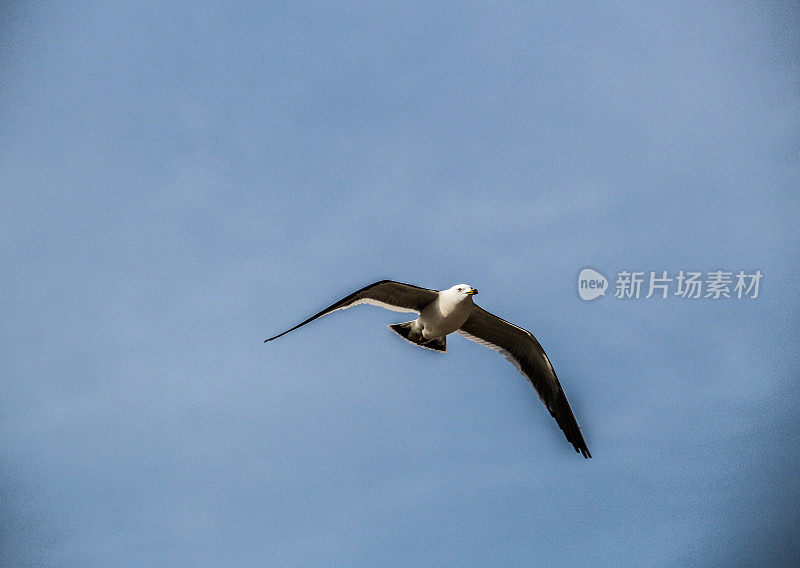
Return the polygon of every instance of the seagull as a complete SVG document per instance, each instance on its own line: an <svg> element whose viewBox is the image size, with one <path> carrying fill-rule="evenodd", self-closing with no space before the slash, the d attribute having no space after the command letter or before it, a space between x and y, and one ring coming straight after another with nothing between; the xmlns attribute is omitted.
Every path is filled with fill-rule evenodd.
<svg viewBox="0 0 800 568"><path fill-rule="evenodd" d="M361 304L370 304L394 311L420 314L417 319L387 326L405 340L417 346L446 353L446 335L455 332L470 340L499 352L528 379L574 449L588 459L591 455L551 363L540 344L531 333L482 309L472 301L478 290L466 284L457 284L446 290L438 291L390 280L381 280L360 289L289 329L264 341L270 342L320 317Z"/></svg>

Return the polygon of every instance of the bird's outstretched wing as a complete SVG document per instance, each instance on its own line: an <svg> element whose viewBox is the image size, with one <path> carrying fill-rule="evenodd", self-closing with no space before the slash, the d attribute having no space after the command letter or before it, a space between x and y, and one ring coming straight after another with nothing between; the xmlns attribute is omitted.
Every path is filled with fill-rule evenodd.
<svg viewBox="0 0 800 568"><path fill-rule="evenodd" d="M467 321L457 332L464 337L499 352L529 379L541 399L564 433L568 441L586 458L591 458L590 453L568 402L551 364L542 347L531 333L484 310L476 305Z"/></svg>
<svg viewBox="0 0 800 568"><path fill-rule="evenodd" d="M337 310L346 309L353 306L365 303L378 306L400 312L420 313L422 309L434 300L439 295L437 291L389 280L383 280L362 288L328 307L297 325L275 336L265 340L265 342L271 341L288 333L314 320Z"/></svg>

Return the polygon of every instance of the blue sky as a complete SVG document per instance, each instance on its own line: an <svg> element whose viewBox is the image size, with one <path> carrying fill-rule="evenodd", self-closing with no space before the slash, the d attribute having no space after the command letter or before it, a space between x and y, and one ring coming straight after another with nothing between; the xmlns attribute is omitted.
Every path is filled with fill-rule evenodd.
<svg viewBox="0 0 800 568"><path fill-rule="evenodd" d="M800 115L798 13L788 4L523 3L498 5L202 3L116 3L11 3L2 10L0 71L0 280L2 393L0 412L0 564L19 566L701 566L794 565L798 562L798 286ZM464 281L480 289L479 305L534 332L554 364L594 457L587 461L572 451L526 381L498 355L458 337L450 337L447 357L413 348L384 327L405 317L369 306L335 314L265 346L262 341L355 289L385 277L439 289ZM577 294L577 273L589 266L613 280L619 271L763 272L758 299L602 298L584 303Z"/></svg>

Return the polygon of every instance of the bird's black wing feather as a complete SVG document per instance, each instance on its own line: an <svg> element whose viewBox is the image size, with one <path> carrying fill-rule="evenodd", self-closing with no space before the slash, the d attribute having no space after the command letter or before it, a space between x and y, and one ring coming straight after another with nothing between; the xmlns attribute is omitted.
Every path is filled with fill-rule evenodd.
<svg viewBox="0 0 800 568"><path fill-rule="evenodd" d="M439 295L437 291L389 280L381 280L358 290L321 311L295 326L277 335L265 340L267 342L278 338L318 318L340 309L344 309L364 303L375 305L395 311L420 313L422 309L434 300Z"/></svg>
<svg viewBox="0 0 800 568"><path fill-rule="evenodd" d="M564 433L568 441L587 459L591 456L570 406L551 364L541 345L531 333L484 310L476 305L470 317L457 332L471 340L500 352L523 374L529 379L541 399Z"/></svg>

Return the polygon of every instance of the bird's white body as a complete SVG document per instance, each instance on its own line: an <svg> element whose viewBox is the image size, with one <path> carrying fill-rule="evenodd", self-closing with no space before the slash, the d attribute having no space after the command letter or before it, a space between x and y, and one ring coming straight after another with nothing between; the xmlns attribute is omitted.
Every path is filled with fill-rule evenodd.
<svg viewBox="0 0 800 568"><path fill-rule="evenodd" d="M423 309L419 318L412 323L411 328L412 335L419 335L426 340L440 338L456 331L464 324L471 314L474 306L472 296L476 290L465 284L461 284L439 292L437 298Z"/></svg>

